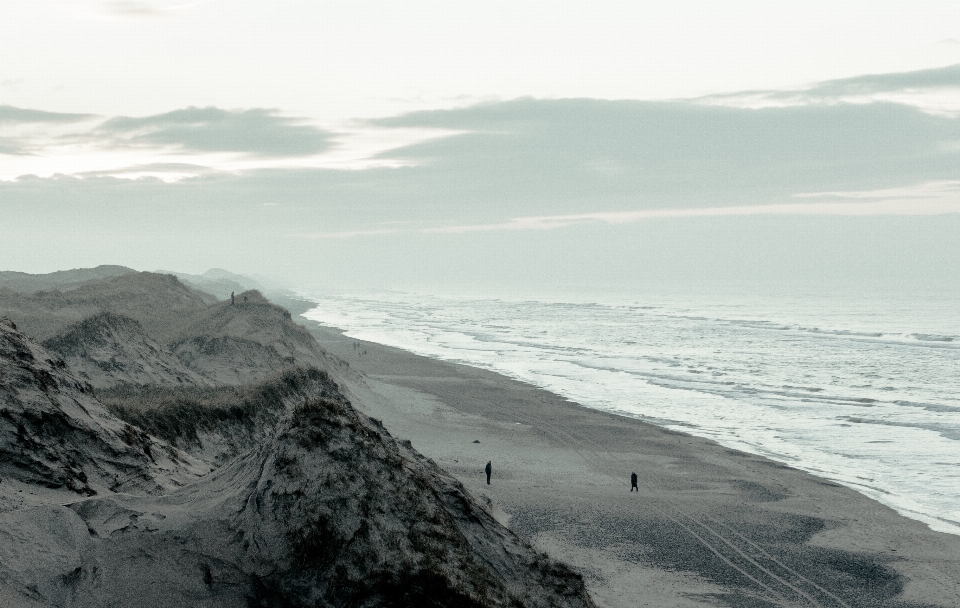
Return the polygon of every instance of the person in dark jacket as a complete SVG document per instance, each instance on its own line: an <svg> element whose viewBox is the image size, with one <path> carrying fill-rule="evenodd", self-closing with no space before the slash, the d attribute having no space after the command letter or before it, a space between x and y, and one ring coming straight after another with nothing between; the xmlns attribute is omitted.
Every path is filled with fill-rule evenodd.
<svg viewBox="0 0 960 608"><path fill-rule="evenodd" d="M485 471L487 480L487 484L490 485L491 474L492 470L492 466L490 461L488 461L485 467Z"/></svg>
<svg viewBox="0 0 960 608"><path fill-rule="evenodd" d="M632 472L630 477L631 481L631 487L630 492L632 492L636 489L639 493L638 484L638 477L636 473Z"/></svg>

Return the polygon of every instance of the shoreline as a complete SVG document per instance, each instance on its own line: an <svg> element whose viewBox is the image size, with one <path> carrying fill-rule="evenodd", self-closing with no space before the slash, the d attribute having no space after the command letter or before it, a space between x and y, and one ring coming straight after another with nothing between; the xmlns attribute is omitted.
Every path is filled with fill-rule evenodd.
<svg viewBox="0 0 960 608"><path fill-rule="evenodd" d="M461 480L506 525L541 549L583 571L597 605L612 606L791 605L898 605L902 602L951 606L960 602L960 537L933 530L852 489L771 460L642 421L580 406L553 393L487 370L423 357L403 350L348 338L338 329L300 317L325 349L348 364L339 370L354 404ZM493 460L493 485L486 486L482 466ZM628 493L630 472L637 470L640 492Z"/></svg>
<svg viewBox="0 0 960 608"><path fill-rule="evenodd" d="M708 354L704 356L662 346L654 353L641 347L600 349L596 329L589 319L571 316L586 323L589 337L561 330L556 339L531 337L528 341L499 309L492 313L490 334L463 316L464 328L439 328L473 309L454 307L439 314L441 326L418 315L408 325L387 298L383 330L379 329L377 307L367 308L361 297L358 320L340 318L323 298L303 296L304 311L324 311L308 319L373 341L446 362L477 367L558 394L587 407L715 441L728 448L766 457L854 490L938 531L960 536L960 519L955 511L960 487L956 485L956 441L949 431L958 420L947 404L954 401L951 381L915 387L899 384L883 366L892 362L882 357L873 368L864 363L834 374L832 366L800 365L786 375L777 373L779 344L767 343L750 353L751 341L729 345L734 354L730 362ZM806 344L796 350L840 359L870 362L871 352L858 352L859 337L852 343ZM949 375L948 356L932 361L922 358L903 378L927 368ZM643 345L645 338L613 322L618 343ZM788 328L780 317L760 315L779 330ZM704 350L719 354L726 344L705 341ZM847 329L812 329L811 333L846 335ZM885 378L882 386L867 379L875 371ZM652 327L645 327L655 342L665 337ZM791 353L797 340L790 338L782 350ZM554 353L554 349L575 351L572 355ZM339 303L350 308L349 300Z"/></svg>

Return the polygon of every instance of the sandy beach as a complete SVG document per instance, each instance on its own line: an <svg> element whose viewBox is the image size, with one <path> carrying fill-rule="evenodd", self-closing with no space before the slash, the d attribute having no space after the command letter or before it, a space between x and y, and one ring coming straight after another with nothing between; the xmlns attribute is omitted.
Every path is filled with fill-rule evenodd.
<svg viewBox="0 0 960 608"><path fill-rule="evenodd" d="M344 337L339 330L301 319L325 349L346 363L338 370L353 404L457 477L516 533L582 572L594 599L599 606L960 606L960 537L936 532L848 488L758 456L729 449L710 441L579 406L547 391L483 370L434 360L397 349ZM637 472L640 492L630 492L630 472ZM483 466L492 461L492 483L487 486Z"/></svg>

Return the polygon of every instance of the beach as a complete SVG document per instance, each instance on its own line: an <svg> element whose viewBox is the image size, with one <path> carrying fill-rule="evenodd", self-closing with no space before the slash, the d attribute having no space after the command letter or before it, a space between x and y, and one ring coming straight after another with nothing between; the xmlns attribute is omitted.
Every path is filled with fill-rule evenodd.
<svg viewBox="0 0 960 608"><path fill-rule="evenodd" d="M458 478L503 523L535 546L583 572L593 599L601 606L847 606L960 605L960 537L935 531L855 491L762 457L730 449L711 441L580 406L554 394L492 372L415 355L402 350L346 337L338 329L301 319L326 350L343 361L336 372L355 406ZM630 472L638 474L640 492L630 492ZM483 466L492 462L492 482L487 486Z"/></svg>

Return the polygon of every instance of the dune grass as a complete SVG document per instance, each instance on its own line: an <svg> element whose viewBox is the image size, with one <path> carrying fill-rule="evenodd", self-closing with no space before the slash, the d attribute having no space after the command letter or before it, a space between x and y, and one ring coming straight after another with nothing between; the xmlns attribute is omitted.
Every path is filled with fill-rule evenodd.
<svg viewBox="0 0 960 608"><path fill-rule="evenodd" d="M224 425L238 425L250 428L263 418L275 418L284 407L285 400L297 396L315 396L337 402L346 401L336 384L325 371L314 368L291 368L261 382L241 386L201 387L176 387L123 385L96 392L99 400L117 417L155 436L176 444L192 444L198 442L198 432L213 431Z"/></svg>

